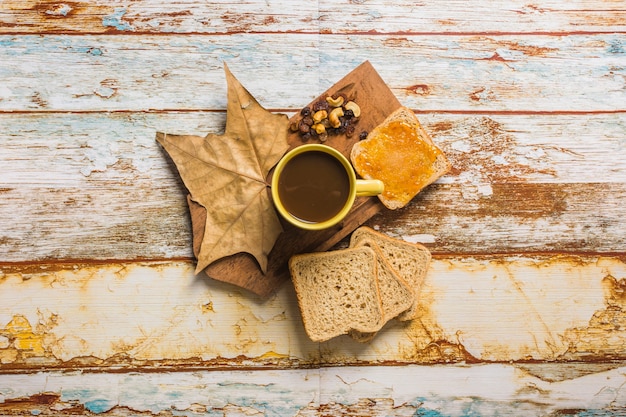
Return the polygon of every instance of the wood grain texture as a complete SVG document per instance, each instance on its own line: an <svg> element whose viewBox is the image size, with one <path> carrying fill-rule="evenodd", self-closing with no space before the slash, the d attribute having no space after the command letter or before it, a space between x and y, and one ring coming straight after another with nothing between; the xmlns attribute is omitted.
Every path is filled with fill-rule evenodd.
<svg viewBox="0 0 626 417"><path fill-rule="evenodd" d="M626 118L623 114L573 115L495 115L491 116L436 114L419 115L426 128L450 158L454 170L420 195L404 210L375 217L370 224L390 234L425 243L432 250L439 253L540 252L623 252L625 248L622 220L625 214L623 205L626 165L625 142ZM4 170L0 180L0 222L0 248L3 263L71 259L79 260L192 258L191 230L184 186L154 139L155 131L204 134L220 132L225 122L224 113L184 112L163 113L13 114L0 115L0 123L7 127L0 131L0 160Z"/></svg>
<svg viewBox="0 0 626 417"><path fill-rule="evenodd" d="M248 372L204 371L171 373L155 372L144 374L55 373L7 376L0 381L0 391L5 395L0 407L0 412L9 415L62 415L139 416L287 416L310 417L322 415L340 415L381 417L501 415L548 416L621 416L626 408L624 396L625 368L618 365L591 374L577 373L573 366L564 379L554 380L535 375L524 368L508 364L486 364L473 366L333 367L312 370L252 371Z"/></svg>
<svg viewBox="0 0 626 417"><path fill-rule="evenodd" d="M501 0L484 3L473 3L471 7L461 2L391 2L383 0L373 1L329 1L321 3L320 19L323 32L427 33L450 34L461 32L498 34L514 32L522 34L575 32L620 31L624 31L624 2L620 0L607 2L581 1L574 3L565 3L558 1L542 1L539 5L521 1L511 1Z"/></svg>
<svg viewBox="0 0 626 417"><path fill-rule="evenodd" d="M454 1L426 2L390 2L385 0L365 1L330 0L297 4L287 1L273 1L252 0L239 3L234 8L229 2L211 1L206 2L149 0L133 1L123 0L86 2L32 1L9 0L3 1L0 19L0 31L7 33L141 33L227 34L242 32L310 32L335 33L339 32L414 33L450 33L461 32L484 33L518 32L522 34L584 32L607 32L624 31L626 15L623 0L604 1L588 0L575 2L549 1L533 4L520 0L480 2L468 7L465 3Z"/></svg>
<svg viewBox="0 0 626 417"><path fill-rule="evenodd" d="M0 36L0 72L4 77L0 91L0 111L68 111L224 110L226 106L223 61L227 63L233 72L265 108L297 111L335 83L367 58L403 105L420 111L487 112L624 112L626 70L623 65L625 34L609 34L521 37L512 35L496 36L478 35L433 36L387 35L304 35L235 34L228 36L129 36L64 36L48 35L42 43L39 36Z"/></svg>
<svg viewBox="0 0 626 417"><path fill-rule="evenodd" d="M194 275L192 262L164 262L81 264L76 263L5 266L0 271L0 361L5 372L37 371L40 367L69 370L135 370L222 367L242 368L328 366L368 364L452 363L469 362L626 360L626 334L625 297L626 263L618 257L546 256L492 256L434 257L420 295L419 318L408 322L390 321L371 343L361 344L344 335L321 344L311 342L305 334L293 286L285 285L271 297L263 299L237 287Z"/></svg>
<svg viewBox="0 0 626 417"><path fill-rule="evenodd" d="M294 7L293 3L282 1L260 1L256 0L237 3L236 8L231 2L213 1L200 3L191 1L162 2L158 1L130 1L124 0L83 2L79 1L61 2L52 0L40 1L3 1L0 19L0 27L3 32L26 34L31 33L149 33L226 34L255 31L269 32L317 31L318 8L316 3L303 3Z"/></svg>

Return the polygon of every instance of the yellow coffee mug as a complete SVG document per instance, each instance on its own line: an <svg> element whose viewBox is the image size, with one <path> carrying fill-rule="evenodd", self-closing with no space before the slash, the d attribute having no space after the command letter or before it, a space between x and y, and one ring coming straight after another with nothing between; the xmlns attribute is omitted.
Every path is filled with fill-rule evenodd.
<svg viewBox="0 0 626 417"><path fill-rule="evenodd" d="M276 166L272 177L271 188L272 198L279 214L294 226L309 230L321 230L335 225L345 218L352 207L357 196L374 196L383 192L384 186L381 181L358 179L350 162L342 153L329 146L321 144L307 144L296 147L283 156Z"/></svg>

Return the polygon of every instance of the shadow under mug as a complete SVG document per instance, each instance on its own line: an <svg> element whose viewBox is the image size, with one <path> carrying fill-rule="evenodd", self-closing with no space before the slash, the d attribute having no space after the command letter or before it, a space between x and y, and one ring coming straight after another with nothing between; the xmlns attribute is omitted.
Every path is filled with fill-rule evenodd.
<svg viewBox="0 0 626 417"><path fill-rule="evenodd" d="M384 186L380 180L357 179L355 172L349 160L340 152L334 148L321 144L304 144L293 149L283 156L276 166L273 175L271 185L271 195L276 208L280 215L290 223L300 228L308 230L322 230L333 226L342 221L351 209L357 196L374 196L383 192Z"/></svg>

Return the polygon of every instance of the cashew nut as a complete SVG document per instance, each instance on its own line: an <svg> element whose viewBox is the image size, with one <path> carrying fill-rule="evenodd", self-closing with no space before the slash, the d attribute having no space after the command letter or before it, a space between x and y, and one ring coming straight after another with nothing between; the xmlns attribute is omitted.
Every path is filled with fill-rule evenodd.
<svg viewBox="0 0 626 417"><path fill-rule="evenodd" d="M361 112L360 107L353 101L348 101L344 106L344 108L347 110L351 110L353 113L355 115L353 116L358 118L360 116Z"/></svg>
<svg viewBox="0 0 626 417"><path fill-rule="evenodd" d="M341 126L341 122L338 118L344 115L344 111L341 107L337 107L333 109L328 117L330 124L333 128L337 128Z"/></svg>
<svg viewBox="0 0 626 417"><path fill-rule="evenodd" d="M344 101L344 97L340 95L336 98L331 97L333 96L328 96L327 95L326 100L330 106L335 107L339 107L343 105Z"/></svg>
<svg viewBox="0 0 626 417"><path fill-rule="evenodd" d="M313 114L313 119L314 123L318 123L327 118L328 116L328 114L326 110L319 110Z"/></svg>
<svg viewBox="0 0 626 417"><path fill-rule="evenodd" d="M312 127L316 132L318 134L322 134L326 132L326 129L324 125L320 123L317 123L312 126Z"/></svg>

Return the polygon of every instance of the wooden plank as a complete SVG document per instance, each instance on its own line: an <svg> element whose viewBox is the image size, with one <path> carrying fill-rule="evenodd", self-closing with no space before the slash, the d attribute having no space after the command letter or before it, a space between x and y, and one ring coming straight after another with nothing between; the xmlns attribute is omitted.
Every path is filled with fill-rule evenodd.
<svg viewBox="0 0 626 417"><path fill-rule="evenodd" d="M398 212L387 212L370 220L368 225L390 235L410 241L425 243L434 253L483 254L493 253L546 252L569 253L589 252L598 253L623 253L626 248L626 239L618 230L622 227L620 218L624 216L621 202L626 188L622 185L604 183L586 184L535 184L485 183L481 185L454 186L448 185L435 185L415 198L406 209Z"/></svg>
<svg viewBox="0 0 626 417"><path fill-rule="evenodd" d="M280 32L317 31L318 4L313 2L300 4L295 7L291 2L273 0L269 1L253 0L237 3L236 8L229 2L218 1L196 2L183 0L174 2L148 0L138 1L116 0L111 1L69 2L22 0L3 1L0 17L0 31L4 33L18 34L41 33L139 33L206 33L217 34L247 32Z"/></svg>
<svg viewBox="0 0 626 417"><path fill-rule="evenodd" d="M622 223L626 210L621 202L626 192L626 150L623 133L626 129L625 114L573 115L474 115L418 114L426 128L451 159L454 169L438 183L422 193L406 209L376 217L369 223L389 234L426 243L431 250L440 253L477 253L530 251L576 253L582 251L621 252L626 251ZM4 168L0 180L0 254L4 262L19 262L72 259L78 260L189 259L193 256L191 229L184 187L154 138L156 131L200 134L220 131L225 123L224 114L211 112L168 113L0 114L0 165Z"/></svg>
<svg viewBox="0 0 626 417"><path fill-rule="evenodd" d="M621 307L625 272L621 261L616 258L583 258L573 256L535 257L520 256L491 257L435 258L420 293L420 317L409 323L390 322L364 350L357 351L339 338L329 341L322 349L323 363L354 363L360 361L391 362L490 361L525 361L604 360L621 358L626 334L622 329L622 324L626 318Z"/></svg>
<svg viewBox="0 0 626 417"><path fill-rule="evenodd" d="M616 32L625 30L626 12L623 0L608 1L588 0L575 2L545 1L538 6L521 0L481 2L469 6L455 1L409 3L384 0L347 2L338 0L303 3L296 6L291 2L274 0L270 1L252 0L240 3L235 8L229 3L214 1L198 3L183 1L172 2L155 0L123 1L64 2L24 0L4 0L0 21L0 30L4 33L181 33L288 32L319 31L323 33L351 32L402 33L515 32L519 33Z"/></svg>
<svg viewBox="0 0 626 417"><path fill-rule="evenodd" d="M408 322L390 321L371 343L361 344L344 335L321 344L311 342L304 332L299 309L292 285L287 283L273 296L264 300L234 286L196 276L192 262L161 262L85 264L74 263L3 265L0 271L0 370L5 373L38 371L43 365L48 369L95 371L160 369L172 371L213 368L283 368L364 364L430 364L435 363L533 361L593 361L626 360L626 300L623 295L626 277L626 262L617 257L537 256L434 257L420 295L419 318Z"/></svg>
<svg viewBox="0 0 626 417"><path fill-rule="evenodd" d="M227 62L232 72L265 107L283 108L286 102L298 103L298 107L310 101L320 93L318 74L311 68L317 68L318 61L317 54L318 38L312 35L294 38L287 35L267 36L242 35L201 37L125 36L89 36L69 37L50 35L42 42L40 36L0 37L0 72L5 78L0 94L0 111L103 111L124 110L135 107L141 110L164 109L189 110L226 110L226 83L222 63ZM296 81L301 88L293 90L284 86L284 80Z"/></svg>
<svg viewBox="0 0 626 417"><path fill-rule="evenodd" d="M291 288L285 287L281 296L263 302L235 287L195 276L191 263L122 264L108 263L101 265L59 264L17 267L11 271L4 268L2 274L3 300L0 321L4 325L1 334L4 343L0 355L4 371L36 364L74 369L163 366L167 368L205 366L247 366L253 362L246 358L257 358L259 364L278 364L295 358L292 365L314 360L317 355L317 346L305 338L301 325L292 318L298 314L295 298L287 295ZM29 284L28 277L35 278Z"/></svg>
<svg viewBox="0 0 626 417"><path fill-rule="evenodd" d="M243 372L219 371L128 373L55 373L20 375L4 375L0 381L0 390L3 394L0 413L8 415L47 415L152 416L156 415L257 416L266 415L312 417L322 415L395 416L513 415L536 416L609 416L622 415L626 408L623 392L626 368L615 364L613 369L594 371L590 366L586 374L572 375L554 382L531 374L509 363L467 366L344 367L309 370L256 371Z"/></svg>
<svg viewBox="0 0 626 417"><path fill-rule="evenodd" d="M226 106L225 82L221 63L226 62L237 77L266 108L297 111L362 62L365 54L403 105L424 111L473 112L606 112L625 111L623 48L626 34L609 34L557 36L534 35L521 39L517 36L458 35L454 36L364 35L287 35L175 36L45 36L44 41L38 36L0 36L0 73L4 76L0 92L0 111L64 111L223 110Z"/></svg>
<svg viewBox="0 0 626 417"><path fill-rule="evenodd" d="M29 415L31 410L39 410L40 415L95 415L112 416L197 415L217 416L258 415L296 416L298 411L318 402L319 394L319 370L242 372L204 371L185 373L117 374L83 374L79 373L59 374L53 373L46 376L45 380L34 375L15 375L3 376L0 380L0 391L4 394L0 409L1 414Z"/></svg>
<svg viewBox="0 0 626 417"><path fill-rule="evenodd" d="M501 0L486 2L473 2L470 8L466 3L452 1L436 2L394 2L385 0L347 2L337 1L327 1L320 4L321 32L393 33L435 33L439 34L462 33L508 33L513 32L522 34L549 33L612 31L625 31L626 6L622 0L604 2L600 1L578 1L574 3L558 1L543 1L539 4L532 4L522 1L511 1Z"/></svg>
<svg viewBox="0 0 626 417"><path fill-rule="evenodd" d="M488 189L479 191L481 184L494 183L557 183L561 184L576 183L622 183L626 178L618 166L623 155L624 132L623 128L624 112L612 114L516 114L512 115L484 114L473 115L469 114L451 115L417 111L417 115L453 163L453 174L444 182L466 184L465 195L474 194L474 198L489 195ZM473 182L474 188L466 187Z"/></svg>
<svg viewBox="0 0 626 417"><path fill-rule="evenodd" d="M343 36L335 35L323 38L325 42L343 47L325 49L321 43L321 61L329 74L334 73L333 67L352 64L367 50L369 58L401 102L409 107L426 111L446 110L451 111L534 112L549 111L623 111L625 101L623 54L624 34L590 36L585 35L555 36L491 36L478 34L463 36ZM596 84L587 92L583 84ZM323 83L328 83L328 76L322 76Z"/></svg>

